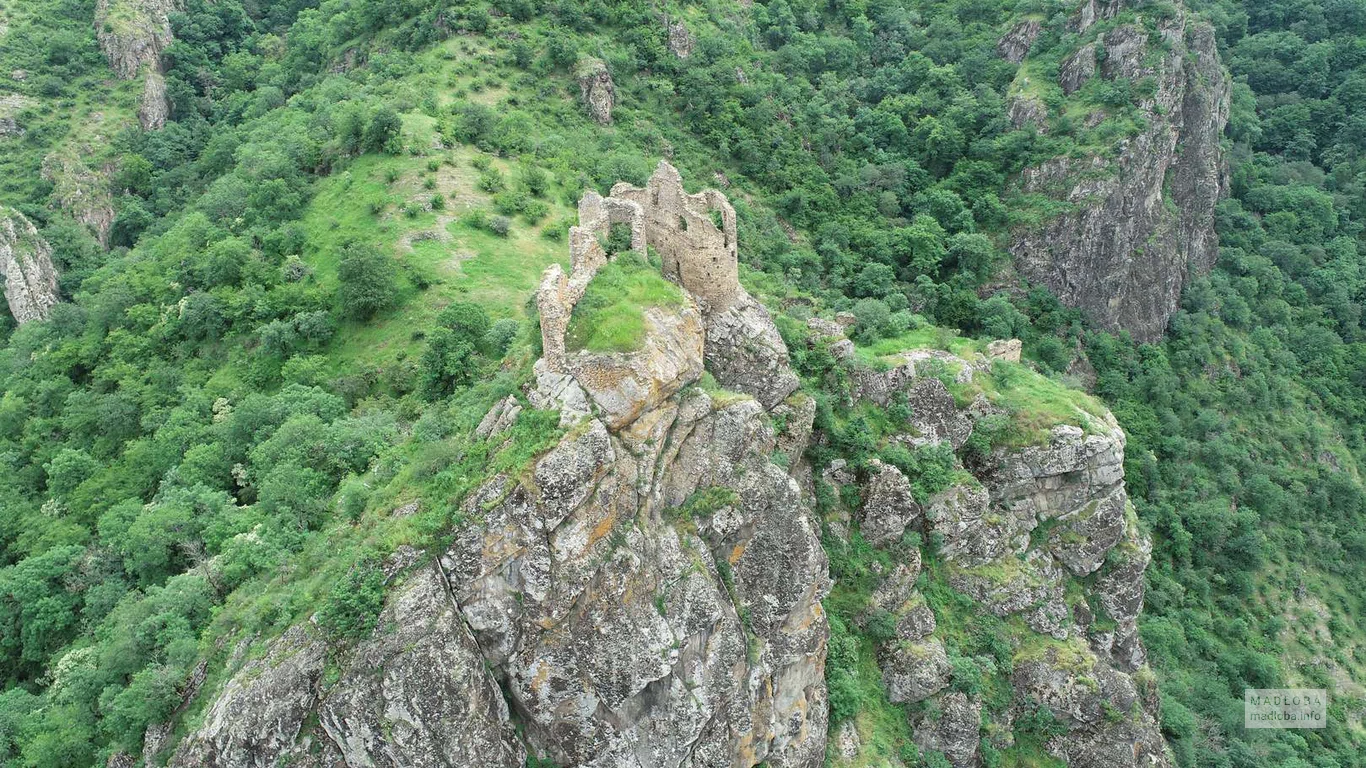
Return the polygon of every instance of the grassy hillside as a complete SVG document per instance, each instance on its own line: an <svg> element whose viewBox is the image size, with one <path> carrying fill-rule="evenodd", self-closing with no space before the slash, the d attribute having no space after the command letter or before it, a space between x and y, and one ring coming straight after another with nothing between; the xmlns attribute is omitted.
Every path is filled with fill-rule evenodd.
<svg viewBox="0 0 1366 768"><path fill-rule="evenodd" d="M177 710L182 680L205 658L212 676L242 638L264 638L314 613L339 644L367 630L382 600L376 565L399 545L436 546L460 518L462 496L489 473L521 467L559 435L554 415L528 410L509 444L493 446L470 436L488 406L526 381L538 342L529 295L546 265L567 262L566 232L582 190L644 180L658 158L671 157L690 186L724 185L739 214L743 281L778 309L789 332L810 310L853 312L860 355L872 363L914 346L971 349L983 339L1017 336L1046 378L1004 367L979 385L1018 416L1018 439L1097 405L1073 388L1093 365L1097 394L1129 431L1129 483L1140 518L1157 540L1144 631L1161 684L1165 730L1183 766L1352 765L1362 761L1362 588L1366 505L1359 468L1366 446L1362 249L1362 17L1347 5L1207 3L1238 84L1229 136L1234 196L1220 208L1221 266L1191 288L1165 342L1143 346L1095 331L1045 292L994 284L1008 227L1050 213L1009 193L1009 178L1032 161L1121 141L1125 128L1014 130L1005 116L1007 95L1048 80L999 59L994 43L1017 16L1059 19L1072 4L947 1L820 3L783 0L668 4L694 37L691 56L678 58L652 4L499 0L496 4L360 0L258 4L189 0L166 63L172 122L157 134L133 129L137 83L114 81L94 42L93 2L0 0L0 104L15 105L25 136L0 139L0 201L31 214L56 247L67 300L47 323L0 327L0 676L0 761L13 766L101 766L113 751L139 752L146 727ZM108 175L118 216L109 253L53 204L42 159L59 150ZM908 756L905 714L887 702L870 660L871 641L837 621L856 693L843 712L885 759ZM1333 726L1319 733L1247 732L1240 729L1243 686L1324 685L1335 689ZM617 86L614 124L600 127L585 115L572 72L582 54L605 60ZM945 586L934 605L970 651L990 654L1011 629L980 618ZM830 613L857 592L871 553L841 553ZM1022 732L1006 764L1045 765L1040 729ZM852 442L879 414L833 414L827 428ZM841 391L824 360L801 361L809 389ZM627 344L634 331L590 323L584 346ZM650 284L626 293L630 306L661 300Z"/></svg>

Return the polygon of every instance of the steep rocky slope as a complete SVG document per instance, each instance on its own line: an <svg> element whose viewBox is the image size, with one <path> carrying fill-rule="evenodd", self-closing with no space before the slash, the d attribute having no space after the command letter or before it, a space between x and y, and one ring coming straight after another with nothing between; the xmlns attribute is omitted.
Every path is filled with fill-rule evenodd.
<svg viewBox="0 0 1366 768"><path fill-rule="evenodd" d="M1045 708L1063 725L1046 747L1075 766L1165 765L1153 690L1140 674L1145 658L1135 628L1148 549L1124 495L1123 435L1108 413L1093 405L1066 409L1062 417L955 469L954 482L927 500L916 499L911 479L891 464L833 462L815 477L804 456L813 436L814 399L802 393L772 318L736 279L734 213L720 193L686 194L676 170L663 163L644 189L619 183L609 198L587 193L571 236L571 271L550 267L538 292L544 353L525 392L529 406L559 410L564 437L522 472L490 476L462 502L462 524L439 553L398 549L387 562L388 603L368 639L339 644L312 621L297 625L253 655L247 637L229 659L229 673L169 759L172 766L523 765L530 753L564 766L818 766L827 762L829 625L823 602L832 587L822 534L847 543L857 536L894 555L869 595L867 617L891 616L896 630L877 645L877 664L891 702L934 707L907 710L917 744L964 768L979 761L986 716L1007 724ZM995 378L1035 375L1018 367L1018 344L980 354L911 349L893 366L868 367L845 357L854 399L876 407L906 403L911 414L893 443L961 450L980 422L1006 417ZM662 269L685 293L681 305L647 308L644 337L634 350L610 353L568 349L563 335L586 286L611 258L602 243L614 224L630 227L633 251L663 255ZM1013 661L1004 710L964 685L946 650L951 615L931 609L919 590L933 561L933 578L946 580L976 611L1005 619ZM496 444L527 410L515 396L496 403L477 432ZM814 498L819 486L850 486L859 503L818 514ZM840 723L837 763L861 756L859 723ZM809 345L847 347L837 324L813 319ZM1009 748L1010 728L992 735Z"/></svg>
<svg viewBox="0 0 1366 768"><path fill-rule="evenodd" d="M28 219L17 211L0 206L0 277L4 282L4 293L10 313L19 324L46 318L58 300L57 272L53 264L51 248Z"/></svg>
<svg viewBox="0 0 1366 768"><path fill-rule="evenodd" d="M1208 271L1216 256L1214 205L1226 192L1220 144L1229 111L1230 83L1216 52L1213 28L1176 3L1166 15L1157 9L1131 10L1124 2L1106 3L1090 0L1072 16L1054 49L1037 58L1026 53L1042 29L1036 20L1021 22L1001 40L1001 55L1023 64L1013 90L1010 114L1017 125L1035 124L1041 131L1102 129L1128 110L1131 128L1117 141L1063 155L1025 170L1018 182L1022 192L1042 195L1064 204L1062 211L1040 225L1017 227L1009 247L1021 276L1049 287L1066 303L1085 309L1105 328L1129 330L1139 340L1159 339L1188 279ZM1116 94L1132 94L1133 104L1117 105Z"/></svg>
<svg viewBox="0 0 1366 768"><path fill-rule="evenodd" d="M52 184L51 205L64 212L87 229L103 249L109 247L109 237L115 215L110 179L114 169L108 165L96 170L91 168L83 158L95 155L90 146L70 146L46 156L42 168L43 177Z"/></svg>
<svg viewBox="0 0 1366 768"><path fill-rule="evenodd" d="M1047 408L1042 398L1027 405L1032 430L956 466L956 478L926 500L916 500L910 479L895 466L873 461L859 473L837 461L823 473L822 483L856 490L861 507L837 510L829 520L836 535L847 541L851 524L873 546L896 554L896 567L881 576L859 621L869 628L882 616L894 623L893 637L880 641L877 656L890 702L929 705L911 716L916 741L922 749L940 751L957 768L979 765L982 748L1006 749L1015 744L1013 724L1046 709L1059 726L1045 743L1047 752L1073 766L1142 766L1170 764L1158 727L1156 691L1137 629L1150 544L1140 530L1123 482L1124 433L1104 407L1081 398L1037 421ZM895 444L963 448L976 430L996 428L1009 411L999 388L1012 375L1033 375L1017 369L1018 348L994 344L986 355L971 351L909 350L885 371L853 365L854 397L878 403L905 402L911 413L905 431L890 437ZM955 608L930 610L920 589L930 560L932 579L943 579L968 600L969 612L1004 619L1011 649L1009 662L993 662L1008 684L1005 701L963 685L950 658Z"/></svg>
<svg viewBox="0 0 1366 768"><path fill-rule="evenodd" d="M146 131L163 128L169 113L169 105L162 75L161 55L173 40L169 14L180 7L178 0L98 0L95 11L96 34L100 47L117 76L127 80L144 76L144 88L138 110L139 122Z"/></svg>

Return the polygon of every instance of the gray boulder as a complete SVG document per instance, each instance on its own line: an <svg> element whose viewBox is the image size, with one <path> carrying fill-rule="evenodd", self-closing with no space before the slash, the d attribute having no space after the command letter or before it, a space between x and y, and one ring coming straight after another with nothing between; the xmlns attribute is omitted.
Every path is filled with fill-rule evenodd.
<svg viewBox="0 0 1366 768"><path fill-rule="evenodd" d="M915 730L916 742L924 749L942 752L954 768L973 768L977 765L981 723L982 702L959 691L952 691L943 695L939 701L941 713L937 719L922 718Z"/></svg>
<svg viewBox="0 0 1366 768"><path fill-rule="evenodd" d="M710 313L706 319L705 363L707 368L722 386L752 395L767 409L773 409L799 387L800 382L790 366L789 353L768 311L742 288L733 304L721 311Z"/></svg>
<svg viewBox="0 0 1366 768"><path fill-rule="evenodd" d="M880 650L878 659L889 700L894 703L912 703L921 701L942 690L948 685L952 669L941 641L932 637L921 642L891 641Z"/></svg>
<svg viewBox="0 0 1366 768"><path fill-rule="evenodd" d="M875 546L881 546L893 543L899 540L908 527L918 529L921 516L921 508L914 498L909 480L894 466L875 460L870 465L871 476L864 488L864 502L861 512L860 529L865 539Z"/></svg>

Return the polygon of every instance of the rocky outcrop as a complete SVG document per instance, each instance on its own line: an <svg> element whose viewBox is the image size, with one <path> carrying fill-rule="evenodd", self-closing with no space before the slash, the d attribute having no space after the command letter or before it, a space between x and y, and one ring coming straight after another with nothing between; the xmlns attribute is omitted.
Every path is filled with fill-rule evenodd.
<svg viewBox="0 0 1366 768"><path fill-rule="evenodd" d="M690 56L694 46L694 39L683 19L671 19L665 14L662 19L667 34L666 45L670 52L680 59L686 59Z"/></svg>
<svg viewBox="0 0 1366 768"><path fill-rule="evenodd" d="M169 109L162 72L161 55L173 40L169 14L181 8L180 0L97 0L95 18L96 34L99 44L115 74L122 79L132 79L146 75L146 80L138 112L141 126L148 131L163 128Z"/></svg>
<svg viewBox="0 0 1366 768"><path fill-rule="evenodd" d="M923 718L915 729L916 740L923 750L940 751L954 768L974 768L978 763L978 749L980 737L982 702L961 692L954 691L944 695L940 702L940 715L937 719Z"/></svg>
<svg viewBox="0 0 1366 768"><path fill-rule="evenodd" d="M152 70L147 73L144 82L144 88L139 102L138 113L139 123L144 130L158 130L164 128L170 112L170 105L164 78L160 71Z"/></svg>
<svg viewBox="0 0 1366 768"><path fill-rule="evenodd" d="M75 151L64 151L48 155L43 161L42 172L45 179L52 183L51 204L84 226L103 248L108 248L109 236L115 214L109 182L110 168L94 171Z"/></svg>
<svg viewBox="0 0 1366 768"><path fill-rule="evenodd" d="M649 223L655 196L621 188L609 198L587 195L571 240L572 272L550 270L538 296L545 347L530 400L559 408L566 432L558 444L519 471L488 477L462 501L461 520L432 564L406 553L373 634L355 648L328 648L338 673L323 676L313 629L298 626L272 645L264 659L246 664L221 688L206 720L181 747L172 765L220 768L273 765L282 760L309 766L521 766L530 752L563 766L703 768L758 765L818 768L826 756L827 708L824 672L828 629L822 603L831 584L810 502L777 453L801 453L810 434L815 402L787 391L772 408L760 397L729 391L711 395L701 387L705 321L733 310L769 341L766 353L724 355L737 384L771 395L770 378L794 378L767 313L738 286L699 285L687 267L691 254ZM600 226L628 223L639 246L675 254L674 271L665 270L690 299L676 316L695 319L686 335L663 321L648 323L642 357L672 358L669 385L642 392L590 380L595 369L565 350L561 334L574 300L607 256L593 247ZM513 396L493 405L475 432L492 440L516 424L522 408ZM676 170L663 166L656 187L676 179ZM709 219L710 239L733 246ZM696 350L676 348L683 335L698 342ZM268 709L258 703L267 693L277 698Z"/></svg>
<svg viewBox="0 0 1366 768"><path fill-rule="evenodd" d="M942 690L949 684L952 669L941 641L935 637L922 642L895 641L884 645L878 659L889 700L894 703L912 703L921 701Z"/></svg>
<svg viewBox="0 0 1366 768"><path fill-rule="evenodd" d="M522 407L515 396L509 395L488 411L476 428L475 435L480 438L491 439L502 434L513 425L522 411Z"/></svg>
<svg viewBox="0 0 1366 768"><path fill-rule="evenodd" d="M1041 133L1047 133L1048 123L1048 108L1042 101L1031 95L1017 94L1011 97L1007 115L1013 126L1021 129L1032 127Z"/></svg>
<svg viewBox="0 0 1366 768"><path fill-rule="evenodd" d="M962 447L972 432L972 416L958 409L953 397L939 376L962 381L970 379L972 371L968 363L948 353L935 350L912 350L905 354L901 363L884 371L875 371L856 367L851 376L856 397L884 406L902 402L909 408L908 431L898 437L898 441L914 447L945 444L956 450Z"/></svg>
<svg viewBox="0 0 1366 768"><path fill-rule="evenodd" d="M0 277L4 282L4 293L11 316L21 325L30 321L46 319L59 300L57 274L52 259L51 247L27 218L13 209L0 207Z"/></svg>
<svg viewBox="0 0 1366 768"><path fill-rule="evenodd" d="M860 530L868 541L875 545L883 545L899 541L909 526L917 529L921 512L920 505L915 501L910 482L900 470L875 459L870 470L871 478L865 486L865 497L861 512Z"/></svg>
<svg viewBox="0 0 1366 768"><path fill-rule="evenodd" d="M863 506L852 516L867 543L885 549L896 565L883 572L859 621L866 631L879 623L877 661L891 702L928 702L911 713L911 728L921 752L940 752L952 766L980 766L981 723L1008 724L1041 705L1053 710L1066 731L1045 745L1050 755L1073 766L1169 766L1169 758L1157 724L1156 698L1145 691L1144 654L1136 623L1143 601L1143 572L1150 560L1150 546L1140 529L1124 488L1124 435L1110 413L1078 406L1073 414L1028 440L998 445L966 466L956 464L953 483L919 503L899 470L874 460L857 474L843 461L832 462L821 474L824 483L861 486ZM985 419L1014 419L982 392L963 408L948 393L995 385L1000 365L1019 365L1019 341L988 344L985 354L914 350L898 355L886 370L869 370L851 361L849 373L854 397L882 405L910 404L908 424L916 440L890 438L908 445L963 445ZM946 632L918 588L922 553L906 547L912 531L933 551L940 574L978 613L1021 621L1027 630L1016 639L1009 705L987 703L955 687L956 639ZM813 320L813 344L830 345L840 330L835 324ZM844 523L837 510L827 522L832 531Z"/></svg>
<svg viewBox="0 0 1366 768"><path fill-rule="evenodd" d="M14 93L0 94L0 139L13 138L21 138L26 134L26 130L21 123L19 113L30 105L30 100L20 94Z"/></svg>
<svg viewBox="0 0 1366 768"><path fill-rule="evenodd" d="M615 103L615 87L610 73L605 62L597 58L583 57L578 62L575 69L575 76L579 85L581 101L591 117L600 124L607 125L612 122Z"/></svg>
<svg viewBox="0 0 1366 768"><path fill-rule="evenodd" d="M1215 258L1214 207L1225 192L1220 142L1229 114L1230 82L1218 59L1212 28L1178 6L1175 16L1152 21L1162 42L1158 48L1142 24L1123 24L1086 43L1063 61L1058 84L1065 93L1074 93L1093 77L1156 85L1150 95L1136 96L1141 129L1105 153L1059 157L1025 170L1018 181L1022 192L1043 194L1071 205L1070 210L1039 226L1015 230L1010 248L1019 274L1052 289L1065 303L1084 309L1104 328L1129 331L1140 341L1160 338L1188 280L1209 270ZM1118 4L1087 4L1072 25L1084 33ZM1011 107L1017 125L1033 121L1033 111ZM1105 50L1104 62L1097 62L1098 46ZM1097 111L1097 121L1107 119L1103 111Z"/></svg>
<svg viewBox="0 0 1366 768"><path fill-rule="evenodd" d="M330 689L319 713L323 730L348 766L396 764L424 768L477 764L491 768L523 768L526 750L517 738L501 690L486 669L477 643L451 599L444 574L428 566L417 571L391 599L374 636L354 653L335 686Z"/></svg>
<svg viewBox="0 0 1366 768"><path fill-rule="evenodd" d="M243 664L222 687L199 727L183 740L168 764L174 768L264 768L282 764L338 767L345 766L407 765L422 768L475 764L506 768L522 768L526 753L514 730L500 688L485 668L478 647L451 599L443 572L429 566L416 569L392 595L371 636L347 655L336 682L329 687L322 678L329 648L320 632L308 626L297 626L271 642L262 658Z"/></svg>
<svg viewBox="0 0 1366 768"><path fill-rule="evenodd" d="M1027 56L1030 48L1042 31L1042 24L1037 19L1030 18L1021 21L1014 25L998 42L996 48L998 55L1015 64L1020 64Z"/></svg>
<svg viewBox="0 0 1366 768"><path fill-rule="evenodd" d="M707 320L706 365L721 385L752 394L767 408L772 409L794 392L801 384L790 366L788 351L766 309L751 296L745 294L725 309L711 314Z"/></svg>
<svg viewBox="0 0 1366 768"><path fill-rule="evenodd" d="M535 466L533 487L500 477L471 499L471 506L502 498L442 557L458 602L489 662L506 676L514 706L526 716L529 741L560 764L580 766L753 764L818 765L825 737L823 670L825 627L819 601L828 587L823 553L795 482L770 461L777 437L756 400L744 399L723 405L695 388L616 434L594 419L579 437L570 437ZM692 508L682 526L673 521L697 494L715 488L733 489L733 501L716 508Z"/></svg>
<svg viewBox="0 0 1366 768"><path fill-rule="evenodd" d="M487 659L501 670L534 748L567 765L818 765L825 750L824 666L826 628L820 600L828 589L825 556L799 485L770 459L779 451L801 453L809 434L815 403L790 397L796 386L787 351L766 310L738 285L734 211L721 193L685 194L677 170L663 162L644 189L619 183L607 199L590 193L580 203L580 224L571 230L571 274L549 270L538 298L544 349L535 399L572 403L581 389L599 417L578 413L574 434L537 464L532 486L497 478L471 501L487 509L485 524L467 530L443 559L459 602ZM598 237L614 224L629 226L633 250L659 253L663 274L679 285L688 300L682 312L699 319L697 347L680 351L669 328L648 326L642 358L669 357L669 386L635 394L616 387L609 398L584 370L592 355L565 351L562 333L579 295L605 260ZM721 384L752 396L719 399L686 385L701 378L703 359ZM697 502L723 490L721 504ZM780 410L784 428L773 426Z"/></svg>
<svg viewBox="0 0 1366 768"><path fill-rule="evenodd" d="M1068 732L1050 741L1047 746L1049 751L1068 765L1083 768L1110 768L1114 766L1167 766L1171 764L1155 720L1155 691L1141 689L1136 680L1098 660L1080 645L1069 643L1042 647L1039 652L1031 652L1016 663L1011 683L1016 692L1015 712L1020 715L1040 706L1049 710L1057 720L1068 727Z"/></svg>
<svg viewBox="0 0 1366 768"><path fill-rule="evenodd" d="M168 15L179 6L174 0L97 0L95 17L96 35L100 46L116 75L124 79L136 78L146 67L160 69L160 55L170 44L173 39Z"/></svg>
<svg viewBox="0 0 1366 768"><path fill-rule="evenodd" d="M319 700L319 687L326 656L326 646L312 629L300 626L291 629L271 644L265 656L247 663L226 683L204 716L202 725L182 742L169 763L173 768L197 768L202 766L265 767L306 754L311 736L305 732L305 721L313 712Z"/></svg>
<svg viewBox="0 0 1366 768"><path fill-rule="evenodd" d="M1065 94L1070 95L1078 90L1095 75L1097 66L1096 47L1095 42L1083 46L1065 60L1061 66L1059 76L1059 84Z"/></svg>

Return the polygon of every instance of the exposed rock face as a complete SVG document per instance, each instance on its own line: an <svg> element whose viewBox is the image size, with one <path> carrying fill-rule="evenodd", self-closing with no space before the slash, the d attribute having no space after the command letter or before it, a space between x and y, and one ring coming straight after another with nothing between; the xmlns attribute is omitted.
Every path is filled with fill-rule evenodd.
<svg viewBox="0 0 1366 768"><path fill-rule="evenodd" d="M133 79L146 73L147 77L138 113L141 125L146 131L162 128L169 110L164 82L161 76L161 55L173 40L169 14L181 8L180 0L97 0L95 19L96 33L100 46L116 75L123 79Z"/></svg>
<svg viewBox="0 0 1366 768"><path fill-rule="evenodd" d="M1037 98L1021 94L1017 94L1011 98L1008 110L1008 117L1014 127L1019 128L1025 128L1031 126L1041 133L1047 133L1048 111L1047 106Z"/></svg>
<svg viewBox="0 0 1366 768"><path fill-rule="evenodd" d="M123 79L133 79L147 66L159 69L161 54L173 39L168 14L179 6L174 0L98 0L96 4L96 35L101 48L115 73Z"/></svg>
<svg viewBox="0 0 1366 768"><path fill-rule="evenodd" d="M0 139L7 138L21 138L27 133L19 119L19 113L30 104L30 100L20 94L14 93L0 94Z"/></svg>
<svg viewBox="0 0 1366 768"><path fill-rule="evenodd" d="M1155 51L1141 25L1121 25L1082 47L1062 63L1059 86L1069 94L1093 77L1155 82L1155 92L1137 103L1146 125L1138 135L1120 142L1112 156L1060 157L1026 170L1020 178L1021 189L1075 204L1075 208L1036 228L1021 228L1014 233L1010 249L1020 274L1048 286L1067 304L1085 309L1105 328L1129 330L1138 340L1149 341L1160 337L1187 281L1211 268L1218 248L1213 226L1215 204L1224 192L1220 139L1228 118L1231 86L1217 56L1212 28L1206 23L1189 19L1180 6L1175 17L1155 22L1166 48ZM1101 16L1113 14L1114 5L1087 4L1073 24L1084 33ZM1105 61L1097 66L1097 44L1105 47ZM1033 120L1020 106L1018 120Z"/></svg>
<svg viewBox="0 0 1366 768"><path fill-rule="evenodd" d="M895 642L885 645L879 657L879 664L883 671L883 681L886 686L889 700L895 703L912 703L921 701L944 689L950 681L952 668L948 661L942 642L934 637L922 642Z"/></svg>
<svg viewBox="0 0 1366 768"><path fill-rule="evenodd" d="M1012 679L1017 695L1015 707L1018 715L1040 704L1070 728L1068 733L1053 740L1047 745L1050 752L1070 765L1086 768L1109 768L1116 766L1166 766L1170 763L1153 715L1152 696L1147 692L1141 692L1133 679L1099 661L1078 645L1069 644L1047 649L1040 658L1023 660L1016 665Z"/></svg>
<svg viewBox="0 0 1366 768"><path fill-rule="evenodd" d="M615 103L615 87L606 63L599 59L584 56L577 64L575 74L580 90L580 98L591 117L597 122L604 125L610 124L613 118L612 114Z"/></svg>
<svg viewBox="0 0 1366 768"><path fill-rule="evenodd" d="M988 345L986 353L989 358L1003 360L1016 363L1020 362L1022 347L1022 342L1018 339L992 341Z"/></svg>
<svg viewBox="0 0 1366 768"><path fill-rule="evenodd" d="M745 399L723 406L696 389L614 435L596 420L537 464L535 490L500 477L471 501L504 498L442 558L458 601L488 661L507 676L514 704L528 718L528 735L535 747L565 765L751 765L764 759L775 765L819 765L825 738L823 672L825 625L819 602L828 587L823 553L795 482L769 460L776 438L757 401ZM695 519L696 533L671 525L671 512L699 490L715 486L735 489L736 502ZM716 564L724 559L732 576L728 587Z"/></svg>
<svg viewBox="0 0 1366 768"><path fill-rule="evenodd" d="M941 702L941 715L937 720L923 719L915 730L917 742L922 748L942 752L954 768L972 768L977 765L977 755L980 736L982 702L972 698L963 693L955 691L943 695Z"/></svg>
<svg viewBox="0 0 1366 768"><path fill-rule="evenodd" d="M109 186L110 168L99 171L91 169L74 151L50 154L44 159L42 170L44 177L53 184L52 204L72 217L92 234L104 249L108 247L109 235L115 215L112 196Z"/></svg>
<svg viewBox="0 0 1366 768"><path fill-rule="evenodd" d="M476 436L484 438L493 438L503 433L514 423L523 409L514 396L510 395L500 401L487 413L476 428L475 432Z"/></svg>
<svg viewBox="0 0 1366 768"><path fill-rule="evenodd" d="M706 366L722 385L753 394L768 409L774 408L797 389L800 383L790 366L788 351L766 309L748 294L744 294L725 310L713 313L707 323Z"/></svg>
<svg viewBox="0 0 1366 768"><path fill-rule="evenodd" d="M407 765L422 768L475 764L508 768L522 768L526 751L513 732L506 703L450 597L443 573L430 567L419 568L394 592L371 637L352 652L336 684L324 691L323 669L328 647L313 628L295 627L270 643L264 658L246 663L224 686L197 731L186 737L169 763L175 768L266 768L284 763L341 766Z"/></svg>
<svg viewBox="0 0 1366 768"><path fill-rule="evenodd" d="M1084 45L1062 63L1059 75L1059 83L1065 94L1070 95L1082 87L1089 79L1095 75L1097 64L1095 43Z"/></svg>
<svg viewBox="0 0 1366 768"><path fill-rule="evenodd" d="M663 19L667 34L666 45L670 51L680 59L685 59L689 57L694 47L694 39L685 23L680 19L670 19L666 14Z"/></svg>
<svg viewBox="0 0 1366 768"><path fill-rule="evenodd" d="M303 734L304 722L317 704L326 651L325 645L312 630L296 626L272 643L265 657L249 662L227 682L205 715L202 727L183 741L170 762L173 767L225 766L262 768L305 753L308 743L307 734Z"/></svg>
<svg viewBox="0 0 1366 768"><path fill-rule="evenodd" d="M903 399L911 414L908 424L910 430L898 440L912 446L947 444L955 450L962 447L972 432L972 419L968 413L959 411L945 384L935 375L940 373L963 380L972 374L965 362L948 353L935 350L914 350L905 354L905 362L886 371L876 372L866 369L856 369L852 376L855 396L885 406Z"/></svg>
<svg viewBox="0 0 1366 768"><path fill-rule="evenodd" d="M915 501L909 480L896 467L874 460L872 471L873 475L866 486L860 529L867 540L875 545L891 543L899 540L907 528L918 523L921 512L919 504Z"/></svg>
<svg viewBox="0 0 1366 768"><path fill-rule="evenodd" d="M160 71L154 70L148 72L144 82L144 89L139 103L138 114L140 124L144 130L159 130L165 127L166 121L169 116L170 106L164 78Z"/></svg>
<svg viewBox="0 0 1366 768"><path fill-rule="evenodd" d="M906 551L897 527L916 532L936 546L941 572L953 589L970 598L977 611L1002 618L1019 617L1030 631L1016 648L1010 705L989 713L991 722L1008 724L1040 704L1053 710L1068 730L1045 745L1052 756L1075 766L1167 766L1171 764L1157 724L1155 696L1139 691L1144 654L1136 623L1143 602L1143 572L1150 559L1150 545L1139 529L1123 484L1124 435L1109 413L1076 410L1071 423L1059 423L1032 444L999 446L958 473L959 480L918 506L913 517L896 512L915 505L899 471L872 461L862 478L863 506L856 518L864 539L899 558L874 590L860 623L885 622L894 636L879 646L877 659L892 702L930 701L936 717L913 715L911 725L920 750L941 752L953 766L980 766L979 745L987 704L953 689L952 636L941 637L940 624L916 586L921 566L919 551ZM966 388L1000 360L1018 360L1019 342L991 343L987 355L957 356L921 350L901 354L904 363L882 372L855 368L849 372L855 397L883 404L905 399L912 404L910 420L919 434L934 433L929 426L952 424L965 441L981 419L1004 414L981 395L964 409L950 398L918 416L914 402L938 402L918 393L945 389L945 380ZM847 465L835 461L822 474L823 482L845 485L856 481ZM816 343L829 345L838 328L822 321L812 323Z"/></svg>
<svg viewBox="0 0 1366 768"><path fill-rule="evenodd" d="M429 567L420 569L393 597L379 620L380 630L356 652L321 708L321 726L349 766L394 764L425 768L476 764L495 768L523 768L526 754L510 723L507 705L495 681L485 669L480 650L450 597L444 574Z"/></svg>
<svg viewBox="0 0 1366 768"><path fill-rule="evenodd" d="M1019 64L1024 61L1033 43L1038 37L1042 29L1041 23L1035 19L1025 19L1016 24L1011 30L998 41L997 48L998 54L1012 63Z"/></svg>
<svg viewBox="0 0 1366 768"><path fill-rule="evenodd" d="M18 324L45 319L59 300L56 268L53 264L51 247L27 218L17 211L0 206L0 277L4 282L4 293L11 314Z"/></svg>

